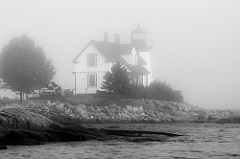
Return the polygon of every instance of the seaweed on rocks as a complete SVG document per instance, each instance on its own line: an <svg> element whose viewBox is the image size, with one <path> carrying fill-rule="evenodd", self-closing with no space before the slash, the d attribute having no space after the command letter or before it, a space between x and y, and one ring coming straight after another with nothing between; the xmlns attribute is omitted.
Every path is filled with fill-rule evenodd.
<svg viewBox="0 0 240 159"><path fill-rule="evenodd" d="M37 145L46 143L51 142L65 142L80 141L93 140L104 141L108 140L121 139L125 141L134 142L159 141L157 142L163 141L167 141L168 137L179 136L181 135L177 134L157 132L128 130L120 130L89 128L84 127L80 125L73 125L69 126L63 125L55 125L48 129L40 131L25 130L19 129L8 129L2 132L2 134L0 138L1 144L6 145Z"/></svg>
<svg viewBox="0 0 240 159"><path fill-rule="evenodd" d="M6 145L0 144L0 150L8 149L7 148L7 146Z"/></svg>
<svg viewBox="0 0 240 159"><path fill-rule="evenodd" d="M20 108L11 108L0 111L0 148L2 149L6 148L6 145L36 145L43 144L51 142L65 142L80 141L95 140L102 141L120 139L124 141L134 142L157 141L166 141L168 137L180 136L179 134L175 134L163 132L155 132L145 131L129 130L105 129L89 128L82 126L80 120L71 118L60 114L57 115L48 113L48 115L43 115L38 112L34 112L26 109Z"/></svg>

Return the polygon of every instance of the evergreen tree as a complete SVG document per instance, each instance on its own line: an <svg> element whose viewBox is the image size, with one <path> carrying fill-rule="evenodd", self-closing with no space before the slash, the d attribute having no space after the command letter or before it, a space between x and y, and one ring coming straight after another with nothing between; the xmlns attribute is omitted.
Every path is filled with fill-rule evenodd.
<svg viewBox="0 0 240 159"><path fill-rule="evenodd" d="M112 67L111 68L111 72L107 72L103 78L104 80L101 88L106 90L108 92L112 92L122 94L128 93L130 88L130 80L127 73L127 69L120 63L114 63Z"/></svg>

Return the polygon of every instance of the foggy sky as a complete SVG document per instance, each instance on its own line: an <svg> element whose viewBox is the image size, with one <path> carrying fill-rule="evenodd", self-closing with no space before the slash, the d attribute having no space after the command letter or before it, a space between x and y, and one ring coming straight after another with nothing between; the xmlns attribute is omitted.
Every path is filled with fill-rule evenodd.
<svg viewBox="0 0 240 159"><path fill-rule="evenodd" d="M77 55L87 44L91 40L103 40L103 32L109 32L109 41L113 41L115 32L120 34L121 42L126 43L130 43L130 32L136 28L138 23L147 33L147 38L152 44L151 56L153 73L154 78L167 83L174 89L182 91L185 101L205 108L216 109L240 109L240 17L240 0L234 0L149 0L64 0L33 0L0 0L0 49L12 38L18 37L24 33L30 38L34 39L36 44L43 48L48 59L52 59L57 72L54 80L64 88L74 88L73 64L72 61Z"/></svg>

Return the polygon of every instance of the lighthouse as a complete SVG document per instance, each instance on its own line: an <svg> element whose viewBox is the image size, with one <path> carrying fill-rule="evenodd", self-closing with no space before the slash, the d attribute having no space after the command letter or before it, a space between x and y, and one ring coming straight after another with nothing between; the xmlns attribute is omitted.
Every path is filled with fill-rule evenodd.
<svg viewBox="0 0 240 159"><path fill-rule="evenodd" d="M148 45L146 36L147 32L142 29L139 24L138 24L137 28L132 31L131 34L131 44L135 47L138 54L143 60L144 58L145 63L143 65L150 73L146 79L145 79L148 84L149 85L153 80L152 72L151 61L150 54L150 50L152 47Z"/></svg>

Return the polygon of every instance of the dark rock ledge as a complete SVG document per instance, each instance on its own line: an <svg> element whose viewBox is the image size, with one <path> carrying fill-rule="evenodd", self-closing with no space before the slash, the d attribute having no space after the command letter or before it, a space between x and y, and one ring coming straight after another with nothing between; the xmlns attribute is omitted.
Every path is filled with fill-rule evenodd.
<svg viewBox="0 0 240 159"><path fill-rule="evenodd" d="M155 134L155 136L151 135L154 132L142 132L136 131L122 130L118 132L118 130L113 131L113 130L102 129L90 128L86 128L78 124L68 123L63 124L58 122L56 118L50 119L42 115L28 110L23 108L12 108L4 109L0 111L0 149L5 149L8 147L5 145L38 145L50 142L65 142L78 141L97 140L101 141L110 140L121 140L133 142L154 141L166 141L168 137L177 136L179 135L175 134ZM59 118L63 118L63 115L58 115Z"/></svg>

